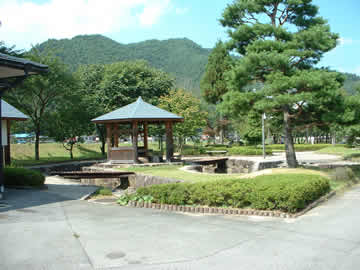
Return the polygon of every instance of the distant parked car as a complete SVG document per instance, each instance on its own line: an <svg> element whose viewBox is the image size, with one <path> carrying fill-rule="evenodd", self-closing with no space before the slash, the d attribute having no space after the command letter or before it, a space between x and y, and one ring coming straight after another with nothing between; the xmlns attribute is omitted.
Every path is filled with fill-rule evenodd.
<svg viewBox="0 0 360 270"><path fill-rule="evenodd" d="M26 142L26 140L17 140L17 144L25 144Z"/></svg>

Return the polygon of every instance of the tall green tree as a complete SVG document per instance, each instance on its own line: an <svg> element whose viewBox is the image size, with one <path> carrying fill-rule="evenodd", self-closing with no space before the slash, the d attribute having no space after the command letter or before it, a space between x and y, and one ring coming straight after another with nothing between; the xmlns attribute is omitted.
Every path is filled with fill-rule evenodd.
<svg viewBox="0 0 360 270"><path fill-rule="evenodd" d="M81 99L86 105L85 109L90 119L95 118L107 112L104 107L102 103L103 99L103 94L102 90L100 86L104 76L105 70L105 65L101 64L93 64L91 65L84 65L79 67L75 73L75 77L79 84L79 92ZM101 144L100 148L102 155L106 155L105 154L106 130L103 124L96 124L96 132L100 138Z"/></svg>
<svg viewBox="0 0 360 270"><path fill-rule="evenodd" d="M184 122L175 125L174 130L174 134L178 139L179 148L179 152L182 153L183 145L185 139L189 137L196 136L199 134L200 130L206 126L207 122L207 112L201 110L200 105L200 100L187 91L181 89L176 90L171 90L169 94L165 96L162 96L159 100L159 107L178 115L184 118Z"/></svg>
<svg viewBox="0 0 360 270"><path fill-rule="evenodd" d="M226 83L225 73L231 69L232 60L227 49L222 41L218 41L215 46L208 58L208 62L206 66L205 71L200 83L200 86L204 99L208 102L212 104L216 104L222 100L221 97L227 92L228 88L227 81Z"/></svg>
<svg viewBox="0 0 360 270"><path fill-rule="evenodd" d="M261 111L283 119L283 124L286 158L289 167L297 167L297 162L293 143L292 130L297 125L323 125L330 121L335 121L342 109L342 97L340 92L341 80L337 74L324 69L318 69L314 67L320 60L323 54L334 48L337 43L338 35L331 32L329 26L325 20L318 16L318 8L309 0L237 0L232 4L228 5L224 11L220 21L223 26L228 28L229 39L228 48L234 50L242 56L236 63L229 74L229 86L231 90L223 96L222 108L226 110L237 110L244 113L253 110ZM263 83L263 87L255 91L244 87L253 81Z"/></svg>
<svg viewBox="0 0 360 270"><path fill-rule="evenodd" d="M204 98L208 103L213 104L217 104L222 101L222 96L228 91L228 87L225 76L226 72L231 69L232 59L225 45L222 41L218 41L215 46L208 58L208 62L206 66L205 71L200 83L200 87ZM216 114L217 116L215 122L220 135L221 141L221 145L224 141L224 128L227 126L223 124L228 121L223 119L221 111L220 114Z"/></svg>
<svg viewBox="0 0 360 270"><path fill-rule="evenodd" d="M71 92L76 82L71 74L67 70L66 66L57 58L50 53L40 53L36 50L32 50L32 53L26 55L25 57L36 62L45 64L49 66L49 72L41 76L31 76L22 84L11 91L7 91L5 98L9 102L16 107L20 108L29 116L32 123L35 135L35 159L39 161L39 138L48 115L56 106L58 100L68 92Z"/></svg>
<svg viewBox="0 0 360 270"><path fill-rule="evenodd" d="M75 145L81 142L81 135L88 135L92 130L91 119L88 114L86 109L87 105L82 99L78 89L74 88L73 91L64 96L57 105L57 108L50 113L49 118L51 121L47 124L48 134L57 141L63 144L63 146L68 152L69 150L70 159L73 159L73 150Z"/></svg>
<svg viewBox="0 0 360 270"><path fill-rule="evenodd" d="M100 103L104 106L105 111L110 111L133 102L140 96L146 101L152 104L157 105L159 97L168 94L172 87L175 80L168 74L160 70L150 67L146 61L138 60L139 61L119 62L111 64L105 66L104 76L100 86L102 94Z"/></svg>

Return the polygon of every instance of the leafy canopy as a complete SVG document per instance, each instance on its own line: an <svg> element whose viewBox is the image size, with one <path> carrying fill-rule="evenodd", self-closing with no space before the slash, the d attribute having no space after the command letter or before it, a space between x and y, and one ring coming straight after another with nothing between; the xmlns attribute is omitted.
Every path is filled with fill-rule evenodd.
<svg viewBox="0 0 360 270"><path fill-rule="evenodd" d="M325 20L318 16L318 7L312 4L312 0L237 0L226 8L220 21L223 26L227 27L230 40L227 45L230 50L234 50L242 56L235 64L232 70L228 74L230 91L223 96L222 110L229 113L247 113L251 110L266 112L275 117L283 117L285 142L288 163L292 166L296 166L296 159L291 134L294 127L300 125L323 125L331 121L336 121L343 108L342 96L339 90L343 80L337 73L315 67L319 62L323 54L334 48L337 43L338 35L331 32L329 26ZM261 82L263 87L255 89L247 86L254 82Z"/></svg>
<svg viewBox="0 0 360 270"><path fill-rule="evenodd" d="M198 135L200 129L206 125L207 113L201 110L200 105L200 100L187 91L181 89L176 90L171 90L169 94L165 96L162 96L159 100L159 107L178 115L184 117L184 122L175 125L174 130L174 135L178 137L184 138Z"/></svg>

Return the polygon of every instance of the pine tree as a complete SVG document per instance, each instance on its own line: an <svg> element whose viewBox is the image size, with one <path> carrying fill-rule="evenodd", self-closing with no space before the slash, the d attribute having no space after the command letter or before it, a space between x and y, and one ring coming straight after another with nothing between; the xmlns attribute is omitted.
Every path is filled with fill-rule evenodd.
<svg viewBox="0 0 360 270"><path fill-rule="evenodd" d="M205 71L200 83L200 87L203 95L206 101L212 104L217 104L221 99L222 95L226 93L228 88L226 82L225 78L225 74L231 67L232 60L223 42L218 41L215 47L209 56Z"/></svg>
<svg viewBox="0 0 360 270"><path fill-rule="evenodd" d="M309 0L237 0L225 9L220 21L223 26L228 28L230 39L227 46L241 55L230 72L229 86L231 90L223 96L224 103L220 106L225 110L237 110L244 113L254 110L265 112L274 117L282 117L285 144L286 158L289 167L297 167L297 162L293 143L292 130L297 126L324 125L329 122L336 120L343 107L342 97L339 89L342 83L341 79L337 73L315 67L319 62L323 55L335 47L339 36L331 32L329 26L325 20L318 16L318 8ZM252 82L261 82L264 86L260 89L255 90L245 87Z"/></svg>

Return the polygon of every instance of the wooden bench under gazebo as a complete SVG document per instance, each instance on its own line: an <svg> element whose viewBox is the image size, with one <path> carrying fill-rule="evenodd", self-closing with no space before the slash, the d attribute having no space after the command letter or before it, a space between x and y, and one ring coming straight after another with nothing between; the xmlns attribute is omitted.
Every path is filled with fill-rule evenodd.
<svg viewBox="0 0 360 270"><path fill-rule="evenodd" d="M96 118L91 121L97 124L105 124L107 136L107 160L125 163L139 163L139 155L148 156L149 151L148 146L148 124L160 124L165 123L166 131L166 161L170 163L173 159L174 150L173 141L173 135L172 128L174 123L183 121L183 118L145 102L139 97L136 102L130 104ZM119 147L119 135L125 132L131 134L132 140L132 147ZM138 138L139 134L143 136L144 147L138 147ZM122 129L118 129L121 124Z"/></svg>

